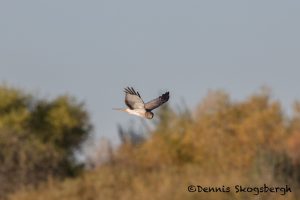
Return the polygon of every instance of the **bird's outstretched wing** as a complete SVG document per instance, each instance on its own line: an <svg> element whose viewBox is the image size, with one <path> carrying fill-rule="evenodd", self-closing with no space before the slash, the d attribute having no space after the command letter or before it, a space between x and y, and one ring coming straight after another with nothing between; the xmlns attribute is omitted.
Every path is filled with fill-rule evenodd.
<svg viewBox="0 0 300 200"><path fill-rule="evenodd" d="M149 111L150 111L160 106L169 100L169 92L167 92L157 98L150 101L145 104L145 109Z"/></svg>
<svg viewBox="0 0 300 200"><path fill-rule="evenodd" d="M125 104L131 109L144 109L145 107L144 108L144 103L139 93L132 88L128 87L124 89L124 91L126 95L125 98Z"/></svg>

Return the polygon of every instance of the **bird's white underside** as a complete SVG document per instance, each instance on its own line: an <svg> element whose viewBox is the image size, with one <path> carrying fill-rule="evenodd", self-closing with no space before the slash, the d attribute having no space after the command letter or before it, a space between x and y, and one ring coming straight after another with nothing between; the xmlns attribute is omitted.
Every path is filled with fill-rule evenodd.
<svg viewBox="0 0 300 200"><path fill-rule="evenodd" d="M130 114L135 115L142 117L145 117L145 109L136 109L132 110L128 108L126 108L125 111Z"/></svg>

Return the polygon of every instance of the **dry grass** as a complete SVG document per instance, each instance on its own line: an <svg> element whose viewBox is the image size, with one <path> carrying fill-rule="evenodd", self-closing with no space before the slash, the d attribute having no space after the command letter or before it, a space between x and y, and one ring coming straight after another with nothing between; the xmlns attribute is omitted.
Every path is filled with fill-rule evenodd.
<svg viewBox="0 0 300 200"><path fill-rule="evenodd" d="M267 173L261 176L250 176L246 174L242 174L233 171L226 174L219 174L207 173L198 166L194 165L190 165L183 167L166 167L154 170L144 169L144 170L128 167L121 166L104 166L94 171L88 172L79 178L67 180L62 182L50 180L37 190L33 189L20 191L9 198L11 200L71 200L107 200L111 199L130 200L145 200L158 199L165 200L172 199L176 200L187 199L224 199L222 200L236 199L298 199L297 192L300 193L299 189L291 185L293 192L283 196L278 193L265 193L257 196L252 193L235 193L234 186L237 184L245 186L249 185L254 186L263 186L264 183L270 186L283 185L285 184L277 182ZM231 192L218 192L212 193L197 192L193 193L186 190L189 185L196 185L216 187L228 186L231 187Z"/></svg>

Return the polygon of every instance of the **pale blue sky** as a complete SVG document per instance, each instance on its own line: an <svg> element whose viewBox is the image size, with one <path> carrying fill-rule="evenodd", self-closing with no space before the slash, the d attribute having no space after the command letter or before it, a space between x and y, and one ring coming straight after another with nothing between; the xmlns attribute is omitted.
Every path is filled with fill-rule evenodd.
<svg viewBox="0 0 300 200"><path fill-rule="evenodd" d="M182 97L192 109L203 98L209 89L224 89L236 99L242 99L259 90L260 86L266 84L272 88L274 96L282 101L286 108L296 99L300 99L300 1L279 1L275 0L257 1L225 1L221 0L199 1L83 1L65 0L39 1L29 0L25 1L0 1L0 80L14 86L20 87L32 92L37 92L42 96L53 97L60 94L68 93L85 102L95 125L95 132L100 136L105 136L117 141L116 123L127 125L133 121L140 123L135 117L112 111L111 107L120 107L124 105L123 88L129 85L137 88L146 100L156 96L162 91L170 90L171 94L170 104L180 104Z"/></svg>

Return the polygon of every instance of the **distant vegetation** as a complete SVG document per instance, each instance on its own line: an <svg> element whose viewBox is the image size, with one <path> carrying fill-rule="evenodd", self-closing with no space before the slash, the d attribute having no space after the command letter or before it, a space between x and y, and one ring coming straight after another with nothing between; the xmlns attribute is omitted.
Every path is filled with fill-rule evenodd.
<svg viewBox="0 0 300 200"><path fill-rule="evenodd" d="M232 101L229 95L221 91L210 92L199 104L193 113L185 108L179 112L166 105L158 111L154 130L149 131L143 138L139 132L120 130L122 144L113 150L108 144L106 150L94 151L96 155L90 156L95 159L105 156L105 162L93 162L102 164L90 165L90 169L80 173L76 173L77 166L73 162L72 152L89 132L90 126L87 114L81 105L66 97L60 97L52 101L35 100L17 91L2 87L0 94L0 123L2 130L0 144L0 186L3 191L10 192L9 200L30 200L34 199L47 200L82 200L119 199L126 200L157 199L167 200L176 199L290 199L300 199L300 103L295 103L293 116L286 116L281 107L280 102L272 99L267 91L259 92L240 102ZM251 193L238 193L233 192L225 193L191 193L186 190L190 184L216 187L241 185L250 186L262 186L266 184L272 186L282 186L289 185L293 191L284 196L274 193L265 193L255 196ZM72 178L64 178L70 175L76 176ZM9 100L1 102L4 97Z"/></svg>
<svg viewBox="0 0 300 200"><path fill-rule="evenodd" d="M4 86L0 86L0 199L5 197L8 194L28 185L35 186L51 177L60 179L65 177L76 176L82 167L75 163L74 152L89 134L91 129L91 125L89 121L88 114L81 103L77 103L74 99L68 96L61 96L51 100L40 99L25 93L17 89Z"/></svg>

